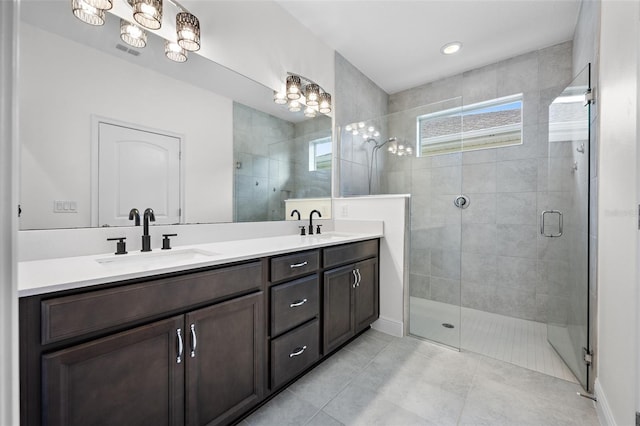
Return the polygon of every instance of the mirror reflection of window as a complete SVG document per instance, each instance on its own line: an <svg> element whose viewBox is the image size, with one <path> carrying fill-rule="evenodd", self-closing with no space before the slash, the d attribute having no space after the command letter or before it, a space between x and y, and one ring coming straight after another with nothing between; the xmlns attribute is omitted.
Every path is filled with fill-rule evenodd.
<svg viewBox="0 0 640 426"><path fill-rule="evenodd" d="M517 145L522 143L522 120L523 102L521 93L515 95L504 97L424 115L417 117L417 151L419 156L425 156L457 152Z"/></svg>
<svg viewBox="0 0 640 426"><path fill-rule="evenodd" d="M331 169L331 162L332 144L331 137L325 137L309 141L309 171L327 170Z"/></svg>

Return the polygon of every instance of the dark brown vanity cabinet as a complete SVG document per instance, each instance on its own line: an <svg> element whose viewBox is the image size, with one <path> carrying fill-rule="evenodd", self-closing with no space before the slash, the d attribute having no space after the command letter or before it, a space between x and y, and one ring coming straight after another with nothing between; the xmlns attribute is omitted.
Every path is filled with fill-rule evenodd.
<svg viewBox="0 0 640 426"><path fill-rule="evenodd" d="M320 262L320 250L314 250L290 255L280 256L271 259L271 270L269 291L270 297L269 310L270 322L269 331L270 373L269 388L273 390L288 382L320 359L321 352L320 341L320 287L318 273ZM289 281L280 282L292 278L296 278Z"/></svg>
<svg viewBox="0 0 640 426"><path fill-rule="evenodd" d="M21 316L26 320L22 329L27 336L22 346L22 424L29 425L185 425L209 425L228 424L258 404L264 396L265 353L264 348L264 283L262 261L245 264L50 298L38 297L21 299ZM74 336L66 341L60 336Z"/></svg>
<svg viewBox="0 0 640 426"><path fill-rule="evenodd" d="M325 249L325 264L332 266L365 257L369 258L335 268L325 270L323 277L324 308L323 313L323 345L325 354L332 351L366 328L379 317L379 295L378 240L362 242Z"/></svg>

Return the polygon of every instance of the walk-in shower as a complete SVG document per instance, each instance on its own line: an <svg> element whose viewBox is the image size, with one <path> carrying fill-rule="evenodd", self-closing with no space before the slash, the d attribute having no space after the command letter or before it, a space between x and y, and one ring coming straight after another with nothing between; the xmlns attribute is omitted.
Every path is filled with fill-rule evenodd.
<svg viewBox="0 0 640 426"><path fill-rule="evenodd" d="M588 332L588 258L589 106L583 94L589 89L588 68L565 90L561 87L540 88L542 84L521 92L506 93L473 103L461 96L363 121L364 125L379 129L380 136L372 140L344 131L340 132L343 159L347 155L349 169L342 169L342 190L350 195L411 193L408 279L409 333L455 348L474 351L588 386L587 369L582 356L589 351ZM384 148L392 142L412 147L412 155L397 155Z"/></svg>

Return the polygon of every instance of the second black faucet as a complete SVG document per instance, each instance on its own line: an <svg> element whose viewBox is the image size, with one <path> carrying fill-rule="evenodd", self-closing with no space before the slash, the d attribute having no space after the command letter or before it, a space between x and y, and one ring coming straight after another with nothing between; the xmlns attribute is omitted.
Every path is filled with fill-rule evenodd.
<svg viewBox="0 0 640 426"><path fill-rule="evenodd" d="M147 208L144 212L143 217L143 224L142 247L142 252L146 252L151 251L151 242L149 232L149 222L155 222L155 216L153 211L151 208Z"/></svg>
<svg viewBox="0 0 640 426"><path fill-rule="evenodd" d="M321 213L317 210L315 210L315 209L310 212L309 219L308 235L312 235L314 234L313 225L312 218L313 220L313 214L316 213L320 219L322 217ZM318 228L318 233L320 233L319 230Z"/></svg>

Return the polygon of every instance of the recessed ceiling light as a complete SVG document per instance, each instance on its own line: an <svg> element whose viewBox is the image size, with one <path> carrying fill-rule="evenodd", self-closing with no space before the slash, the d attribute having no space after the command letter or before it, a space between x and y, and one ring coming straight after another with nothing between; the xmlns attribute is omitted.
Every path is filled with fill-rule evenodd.
<svg viewBox="0 0 640 426"><path fill-rule="evenodd" d="M444 55L449 55L457 53L461 48L463 43L459 42L452 42L445 44L441 49L441 53L446 54Z"/></svg>

